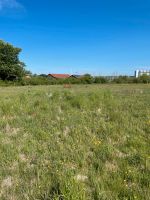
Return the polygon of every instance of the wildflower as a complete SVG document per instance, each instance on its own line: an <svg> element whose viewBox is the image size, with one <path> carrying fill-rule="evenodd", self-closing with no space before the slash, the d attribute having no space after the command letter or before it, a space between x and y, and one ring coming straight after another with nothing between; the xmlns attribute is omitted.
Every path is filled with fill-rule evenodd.
<svg viewBox="0 0 150 200"><path fill-rule="evenodd" d="M99 140L95 140L94 143L95 146L99 146L102 142Z"/></svg>

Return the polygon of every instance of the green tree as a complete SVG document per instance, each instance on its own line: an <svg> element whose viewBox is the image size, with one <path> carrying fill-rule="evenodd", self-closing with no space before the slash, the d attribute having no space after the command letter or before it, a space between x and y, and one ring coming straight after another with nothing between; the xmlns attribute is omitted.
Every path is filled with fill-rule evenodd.
<svg viewBox="0 0 150 200"><path fill-rule="evenodd" d="M150 83L150 76L146 75L148 74L144 74L138 78L139 82L142 83L146 83L144 84L149 83Z"/></svg>
<svg viewBox="0 0 150 200"><path fill-rule="evenodd" d="M19 48L17 48L12 45L8 43L3 42L5 41L0 40L0 77L2 80L6 80L13 76L19 79L25 74L25 64L19 60L19 54L21 51L21 49Z"/></svg>
<svg viewBox="0 0 150 200"><path fill-rule="evenodd" d="M121 84L128 83L132 83L133 82L133 78L132 77L124 76L119 76L112 81L115 83Z"/></svg>
<svg viewBox="0 0 150 200"><path fill-rule="evenodd" d="M96 78L95 76L94 83L107 83L108 82L106 78L101 76L97 76Z"/></svg>
<svg viewBox="0 0 150 200"><path fill-rule="evenodd" d="M85 75L80 78L82 79L80 79L82 83L88 84L92 84L94 81L93 77L89 74L85 74Z"/></svg>

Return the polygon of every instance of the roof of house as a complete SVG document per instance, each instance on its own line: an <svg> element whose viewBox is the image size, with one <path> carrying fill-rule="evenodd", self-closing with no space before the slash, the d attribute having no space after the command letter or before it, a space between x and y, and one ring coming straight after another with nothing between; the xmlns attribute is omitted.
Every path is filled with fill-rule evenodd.
<svg viewBox="0 0 150 200"><path fill-rule="evenodd" d="M52 76L52 77L60 79L69 78L71 76L68 74L48 74L48 76Z"/></svg>
<svg viewBox="0 0 150 200"><path fill-rule="evenodd" d="M79 78L83 76L81 75L71 75L71 77Z"/></svg>

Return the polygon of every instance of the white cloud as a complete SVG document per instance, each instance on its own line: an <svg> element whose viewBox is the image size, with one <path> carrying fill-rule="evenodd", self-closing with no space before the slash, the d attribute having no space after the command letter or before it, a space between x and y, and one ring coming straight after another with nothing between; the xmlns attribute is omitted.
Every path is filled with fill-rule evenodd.
<svg viewBox="0 0 150 200"><path fill-rule="evenodd" d="M16 0L0 0L0 10L6 9L7 8L12 9L16 9L24 7Z"/></svg>

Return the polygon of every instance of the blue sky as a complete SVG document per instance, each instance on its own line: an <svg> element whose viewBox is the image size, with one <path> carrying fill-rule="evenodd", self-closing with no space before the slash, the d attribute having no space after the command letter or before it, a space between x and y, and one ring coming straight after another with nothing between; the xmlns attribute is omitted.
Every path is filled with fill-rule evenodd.
<svg viewBox="0 0 150 200"><path fill-rule="evenodd" d="M21 58L26 64L28 69L35 73L79 73L81 74L88 73L100 75L125 74L133 74L135 69L149 68L150 64L150 0L42 0L0 0L0 38L15 45L23 49L21 56Z"/></svg>

